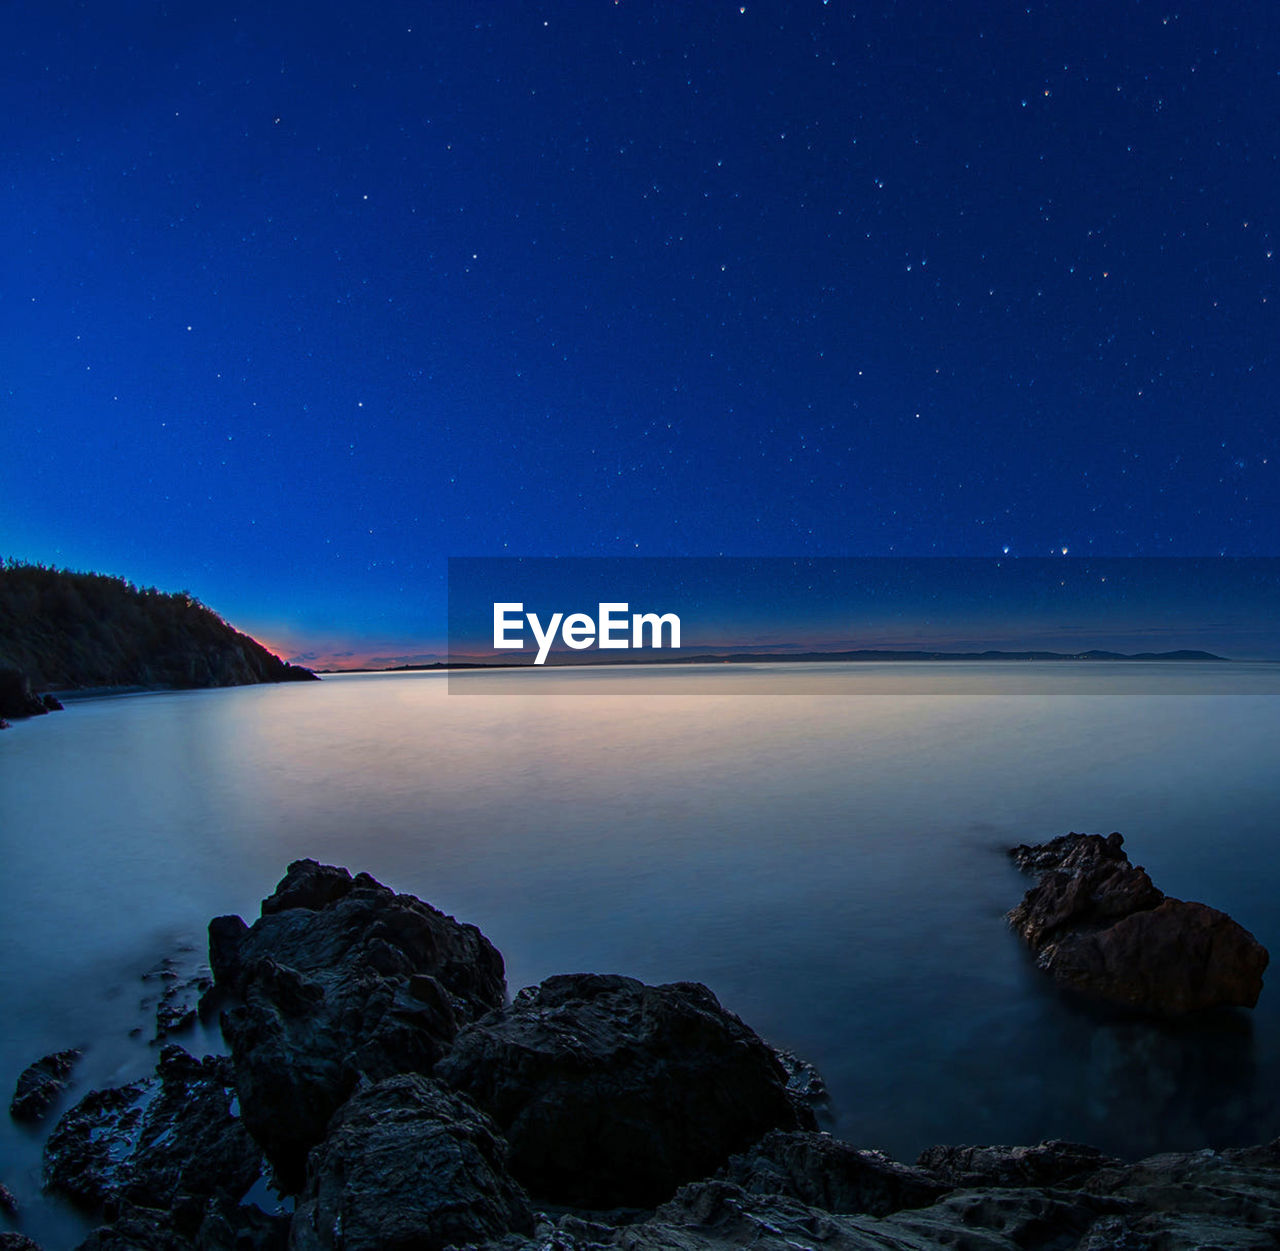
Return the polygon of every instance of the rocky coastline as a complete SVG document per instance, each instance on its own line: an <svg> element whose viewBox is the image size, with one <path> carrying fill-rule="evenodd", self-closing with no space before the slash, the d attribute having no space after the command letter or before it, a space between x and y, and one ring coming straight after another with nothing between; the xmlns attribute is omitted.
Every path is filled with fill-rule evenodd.
<svg viewBox="0 0 1280 1251"><path fill-rule="evenodd" d="M365 875L303 859L292 864L251 925L238 917L217 917L209 925L209 974L184 977L166 964L156 968L158 1064L149 1078L90 1093L64 1109L78 1053L67 1051L40 1060L19 1077L11 1112L30 1121L55 1121L45 1147L45 1187L100 1222L80 1251L404 1251L469 1245L503 1251L705 1251L746 1245L766 1251L897 1249L1115 1248L1274 1247L1280 1240L1280 1143L1121 1161L1079 1144L933 1147L908 1164L823 1134L814 1112L822 1083L808 1067L771 1047L699 983L652 986L619 975L561 974L508 998L502 957L480 931ZM220 1022L230 1054L197 1058L177 1043L196 1012ZM19 1208L1 1187L0 1251L31 1251Z"/></svg>

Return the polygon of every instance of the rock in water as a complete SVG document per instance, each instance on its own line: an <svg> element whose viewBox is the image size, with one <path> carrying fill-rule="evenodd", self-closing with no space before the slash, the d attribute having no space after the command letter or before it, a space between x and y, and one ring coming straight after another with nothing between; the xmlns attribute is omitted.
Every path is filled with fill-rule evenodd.
<svg viewBox="0 0 1280 1251"><path fill-rule="evenodd" d="M35 1121L43 1117L69 1085L72 1071L82 1053L74 1048L46 1055L28 1067L18 1078L10 1107L10 1116L23 1121Z"/></svg>
<svg viewBox="0 0 1280 1251"><path fill-rule="evenodd" d="M508 1139L512 1172L535 1197L587 1208L649 1206L669 1198L679 1185L704 1177L772 1129L815 1128L813 1113L788 1096L786 1071L772 1050L735 1016L723 1009L709 989L693 982L652 987L628 977L582 974L556 976L520 993L512 1004L465 1028L435 1072L438 1078L470 1095L495 1120Z"/></svg>
<svg viewBox="0 0 1280 1251"><path fill-rule="evenodd" d="M379 1251L383 1248L432 1248L479 1243L511 1233L533 1233L533 1218L525 1195L505 1169L506 1148L490 1120L463 1097L421 1076L402 1075L359 1089L334 1117L325 1140L310 1156L307 1185L292 1220L291 1251Z"/></svg>
<svg viewBox="0 0 1280 1251"><path fill-rule="evenodd" d="M1144 869L1129 863L1120 833L1103 836L1072 833L1038 846L1018 846L1011 853L1019 866L1042 876L1009 916L1010 923L1037 955L1037 965L1062 985L1118 1005L1170 1018L1221 1006L1255 1006L1270 955L1252 935L1229 916L1206 905L1167 897L1152 884Z"/></svg>
<svg viewBox="0 0 1280 1251"><path fill-rule="evenodd" d="M27 674L16 669L2 668L0 672L0 716L7 718L20 718L43 715L52 710L39 695L34 692L30 678Z"/></svg>
<svg viewBox="0 0 1280 1251"><path fill-rule="evenodd" d="M182 1233L197 1228L210 1198L237 1201L262 1174L262 1154L235 1113L231 1066L225 1056L197 1060L172 1044L162 1051L158 1079L150 1078L118 1088L92 1092L60 1119L44 1148L47 1184L84 1208L114 1213L127 1206L162 1210Z"/></svg>
<svg viewBox="0 0 1280 1251"><path fill-rule="evenodd" d="M267 1153L280 1183L290 1192L302 1188L308 1151L322 1140L330 1118L363 1077L373 1082L402 1073L426 1073L443 1054L461 1026L506 1002L502 956L474 926L464 925L410 895L397 894L368 876L306 860L293 863L251 928L237 918L217 918L210 924L210 963L219 989L243 1001L223 1016L223 1031L231 1047L245 1123Z"/></svg>

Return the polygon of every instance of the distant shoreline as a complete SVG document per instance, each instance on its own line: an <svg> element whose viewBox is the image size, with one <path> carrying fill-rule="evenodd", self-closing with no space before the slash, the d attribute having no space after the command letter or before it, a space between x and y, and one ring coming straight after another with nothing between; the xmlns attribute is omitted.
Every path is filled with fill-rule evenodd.
<svg viewBox="0 0 1280 1251"><path fill-rule="evenodd" d="M850 651L790 653L704 652L688 656L644 656L628 658L568 655L553 652L545 666L535 666L532 661L478 660L441 661L381 667L329 668L316 670L318 674L415 672L483 669L578 668L605 666L781 663L830 663L1013 662L1190 662L1237 663L1229 658L1198 650L1178 650L1167 652L1126 654L1094 649L1076 653L989 650L981 652L896 651L859 649Z"/></svg>

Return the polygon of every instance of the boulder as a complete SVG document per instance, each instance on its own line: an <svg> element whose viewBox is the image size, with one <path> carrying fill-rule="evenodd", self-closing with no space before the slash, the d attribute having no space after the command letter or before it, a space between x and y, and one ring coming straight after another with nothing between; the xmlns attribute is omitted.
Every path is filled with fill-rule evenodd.
<svg viewBox="0 0 1280 1251"><path fill-rule="evenodd" d="M1056 1140L1048 1140L1034 1146L937 1146L925 1149L917 1158L917 1165L953 1188L1004 1187L1058 1187L1078 1184L1105 1168L1117 1166L1120 1162L1091 1146Z"/></svg>
<svg viewBox="0 0 1280 1251"><path fill-rule="evenodd" d="M1020 846L1011 852L1019 867L1042 874L1039 881L1009 915L1010 923L1036 955L1037 965L1065 987L1120 1006L1171 1018L1218 1007L1254 1007L1270 955L1254 937L1229 916L1204 904L1168 898L1153 885L1145 870L1130 863L1119 832L1103 837L1071 833L1041 846Z"/></svg>
<svg viewBox="0 0 1280 1251"><path fill-rule="evenodd" d="M437 1078L464 1092L495 1119L511 1146L511 1171L535 1197L586 1208L650 1206L669 1197L680 1184L707 1176L771 1129L815 1128L812 1110L789 1097L786 1071L770 1048L699 983L649 986L629 977L583 974L556 976L520 993L512 1004L461 1030L451 1052L435 1068Z"/></svg>
<svg viewBox="0 0 1280 1251"><path fill-rule="evenodd" d="M955 1186L923 1167L914 1167L894 1161L880 1151L861 1149L822 1133L771 1131L747 1152L733 1157L718 1176L755 1195L784 1195L832 1213L864 1213L879 1217L904 1209L930 1206Z"/></svg>
<svg viewBox="0 0 1280 1251"><path fill-rule="evenodd" d="M263 1175L262 1155L237 1115L231 1063L223 1056L197 1060L173 1044L162 1051L157 1075L125 1086L90 1093L58 1121L44 1149L47 1186L65 1195L82 1208L116 1214L131 1206L165 1211L174 1230L186 1235L198 1228L208 1201L217 1197L236 1201Z"/></svg>
<svg viewBox="0 0 1280 1251"><path fill-rule="evenodd" d="M422 1076L402 1075L360 1088L336 1114L323 1143L310 1154L306 1187L292 1219L290 1251L380 1251L384 1248L420 1248L426 1251L462 1244L479 1243L511 1233L533 1233L533 1218L524 1193L505 1168L506 1147L490 1120L465 1098Z"/></svg>
<svg viewBox="0 0 1280 1251"><path fill-rule="evenodd" d="M462 924L410 895L398 894L368 876L306 860L293 864L250 928L237 918L217 918L210 924L210 961L217 990L240 1001L222 1016L223 1033L230 1045L245 1123L266 1151L279 1183L290 1192L302 1188L308 1151L322 1140L330 1118L363 1078L374 1081L404 1073L427 1073L443 1054L462 1025L505 1003L505 984L502 957L475 926Z"/></svg>
<svg viewBox="0 0 1280 1251"><path fill-rule="evenodd" d="M82 1053L74 1048L47 1055L26 1068L18 1078L10 1107L10 1114L15 1119L23 1121L36 1121L44 1116L70 1084L72 1072Z"/></svg>

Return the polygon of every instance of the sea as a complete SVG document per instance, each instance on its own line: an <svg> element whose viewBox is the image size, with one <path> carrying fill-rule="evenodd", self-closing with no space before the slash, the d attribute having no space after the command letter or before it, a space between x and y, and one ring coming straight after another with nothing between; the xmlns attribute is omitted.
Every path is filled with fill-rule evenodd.
<svg viewBox="0 0 1280 1251"><path fill-rule="evenodd" d="M701 981L764 1038L816 1065L829 1091L822 1122L832 1133L907 1161L931 1143L1087 1142L1124 1157L1269 1140L1280 1133L1280 986L1266 987L1257 1008L1172 1026L1103 1011L1060 994L1036 969L1004 918L1031 883L1009 861L1008 848L1073 831L1124 834L1126 850L1166 893L1223 908L1280 955L1280 666L1194 663L931 662L883 665L731 665L338 675L320 682L81 699L0 733L0 1091L6 1100L21 1069L46 1052L77 1045L86 1052L63 1108L91 1088L140 1076L154 1064L155 969L199 963L209 917L236 912L251 921L290 861L306 856L360 870L480 927L504 955L510 992L562 971L620 972L652 982ZM83 1237L83 1219L41 1193L42 1128L0 1120L0 1178L19 1199L22 1230L56 1251ZM176 1039L198 1053L222 1049L215 1020Z"/></svg>

